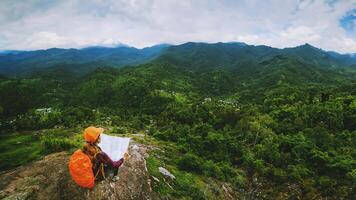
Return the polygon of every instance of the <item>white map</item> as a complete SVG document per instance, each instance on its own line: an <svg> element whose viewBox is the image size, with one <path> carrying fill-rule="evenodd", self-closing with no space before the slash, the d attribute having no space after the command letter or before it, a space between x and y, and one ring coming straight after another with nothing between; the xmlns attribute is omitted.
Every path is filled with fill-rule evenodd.
<svg viewBox="0 0 356 200"><path fill-rule="evenodd" d="M124 153L127 152L130 140L130 138L119 137L107 135L105 134L101 134L100 136L101 138L101 142L97 145L114 161L116 161L124 157Z"/></svg>

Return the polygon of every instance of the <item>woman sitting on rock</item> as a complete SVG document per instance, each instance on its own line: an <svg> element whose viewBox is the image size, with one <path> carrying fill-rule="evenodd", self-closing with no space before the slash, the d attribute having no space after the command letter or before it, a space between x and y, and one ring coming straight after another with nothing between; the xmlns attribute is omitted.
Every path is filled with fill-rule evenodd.
<svg viewBox="0 0 356 200"><path fill-rule="evenodd" d="M105 165L114 169L113 170L112 176L116 176L116 175L118 171L117 169L123 164L124 160L124 157L117 161L113 161L105 152L104 153L98 145L101 142L100 135L105 130L102 128L98 128L91 126L84 130L84 138L86 142L86 143L83 147L82 151L89 157L92 162L93 166L93 171L96 179L100 178L99 177L98 178L99 172L101 176L105 178L104 168L104 164ZM124 156L126 160L128 155L126 152Z"/></svg>

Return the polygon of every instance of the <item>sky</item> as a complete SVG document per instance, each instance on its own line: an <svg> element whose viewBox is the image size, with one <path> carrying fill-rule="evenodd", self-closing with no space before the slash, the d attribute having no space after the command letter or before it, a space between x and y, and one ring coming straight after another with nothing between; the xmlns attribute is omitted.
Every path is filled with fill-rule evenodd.
<svg viewBox="0 0 356 200"><path fill-rule="evenodd" d="M124 44L140 48L162 43L177 44L188 42L243 42L253 45L266 45L279 48L292 47L307 43L325 50L330 50L342 53L356 53L356 0L104 0L9 0L0 0L0 50L25 50L46 49L55 47L62 48L81 48L91 46L106 46L111 47Z"/></svg>

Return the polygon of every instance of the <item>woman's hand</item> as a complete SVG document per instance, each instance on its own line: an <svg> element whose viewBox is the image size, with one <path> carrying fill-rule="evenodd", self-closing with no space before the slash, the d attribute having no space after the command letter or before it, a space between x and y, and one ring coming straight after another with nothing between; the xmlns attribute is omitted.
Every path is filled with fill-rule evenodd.
<svg viewBox="0 0 356 200"><path fill-rule="evenodd" d="M124 155L124 160L127 160L129 158L129 154L126 152Z"/></svg>

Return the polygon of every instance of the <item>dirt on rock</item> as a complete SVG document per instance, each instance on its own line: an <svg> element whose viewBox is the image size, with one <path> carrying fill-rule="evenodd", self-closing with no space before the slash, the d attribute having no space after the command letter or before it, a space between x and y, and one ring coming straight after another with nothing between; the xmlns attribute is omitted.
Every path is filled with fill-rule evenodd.
<svg viewBox="0 0 356 200"><path fill-rule="evenodd" d="M69 174L68 167L68 162L71 155L66 152L55 153L45 157L41 160L32 163L28 165L19 167L11 171L0 174L0 199L14 200L23 199L37 199L41 200L56 199L68 199L72 200L91 199L151 199L151 192L150 179L145 160L148 156L147 151L147 147L141 144L131 142L129 148L129 159L120 168L118 174L118 180L114 181L107 179L101 181L97 181L95 186L92 190L81 188L73 182Z"/></svg>

